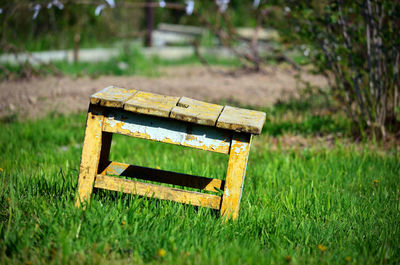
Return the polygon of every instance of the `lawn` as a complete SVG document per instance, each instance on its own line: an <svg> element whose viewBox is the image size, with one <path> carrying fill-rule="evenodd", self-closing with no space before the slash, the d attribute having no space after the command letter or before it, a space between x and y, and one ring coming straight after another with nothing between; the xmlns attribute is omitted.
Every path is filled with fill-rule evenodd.
<svg viewBox="0 0 400 265"><path fill-rule="evenodd" d="M58 115L54 114L40 120L1 122L0 130L0 264L241 264L400 264L400 159L397 149L382 149L379 143L368 142L356 144L348 137L348 122L344 117L313 115L309 109L287 105L266 109L268 118L262 134L254 139L249 159L239 219L233 222L222 223L217 211L107 191L95 192L90 207L85 211L73 207L84 132L85 114ZM187 148L117 136L111 151L111 160L217 178L225 175L227 156ZM318 135L333 135L334 139L331 145L318 144L302 147L280 145L280 138L293 134L314 138ZM295 115L303 117L294 122L286 118Z"/></svg>

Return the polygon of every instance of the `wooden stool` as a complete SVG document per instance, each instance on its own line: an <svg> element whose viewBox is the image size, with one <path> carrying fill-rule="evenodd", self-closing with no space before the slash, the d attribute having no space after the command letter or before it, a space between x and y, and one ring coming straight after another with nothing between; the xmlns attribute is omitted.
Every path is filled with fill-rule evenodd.
<svg viewBox="0 0 400 265"><path fill-rule="evenodd" d="M91 96L81 160L78 184L78 195L76 199L76 206L80 206L82 202L89 202L93 187L110 190L169 200L198 206L214 208L221 211L221 215L234 219L238 217L239 209L252 135L260 134L265 118L265 113L256 111L212 104L183 97L173 97L114 87L108 87ZM113 133L200 149L220 153L229 154L229 161L225 180L214 179L171 172L125 164L108 160ZM191 191L120 178L119 176L123 176L194 188L215 193L214 194ZM217 190L224 190L223 195L217 195Z"/></svg>

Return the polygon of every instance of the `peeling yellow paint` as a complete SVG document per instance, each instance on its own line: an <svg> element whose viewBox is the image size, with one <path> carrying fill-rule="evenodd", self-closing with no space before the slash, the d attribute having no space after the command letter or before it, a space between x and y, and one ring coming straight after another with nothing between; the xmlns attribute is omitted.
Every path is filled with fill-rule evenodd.
<svg viewBox="0 0 400 265"><path fill-rule="evenodd" d="M221 211L221 215L228 219L230 218L235 219L238 217L241 197L245 177L248 155L249 155L251 140L251 134L234 134L232 140L231 150L229 158L228 166L226 176L225 184L225 188L222 200Z"/></svg>
<svg viewBox="0 0 400 265"><path fill-rule="evenodd" d="M102 122L104 118L102 112L102 108L96 106L90 105L87 120L84 142L82 152L80 169L78 181L78 192L75 205L79 207L81 203L85 201L90 202L90 196L92 192L95 175L97 174L97 170L99 163L101 147L101 138Z"/></svg>
<svg viewBox="0 0 400 265"><path fill-rule="evenodd" d="M230 218L234 219L238 217L252 134L260 134L265 118L265 113L207 103L183 97L179 98L166 96L114 87L108 87L92 96L87 121L78 182L78 189L76 201L76 206L80 207L82 202L89 202L93 187L124 192L200 206L218 209L226 220ZM195 148L222 153L229 154L229 159L225 181L221 180L189 175L178 173L129 165L108 160L108 156L113 132L134 137ZM130 176L135 178L194 188L206 191L224 190L222 196L179 189L108 176ZM149 114L147 116L135 113Z"/></svg>
<svg viewBox="0 0 400 265"><path fill-rule="evenodd" d="M117 191L121 191L125 193L129 193L136 194L142 196L151 197L160 199L169 200L192 205L197 206L207 207L215 209L219 209L221 200L220 196L178 189L152 184L129 180L113 177L102 175L97 175L95 183L95 187L110 190Z"/></svg>
<svg viewBox="0 0 400 265"><path fill-rule="evenodd" d="M190 187L200 189L202 190L215 192L224 188L224 180L216 179L194 176L181 174L173 172L163 171L157 166L156 168L157 170L147 168L146 175L147 173L147 180L158 181L161 175L163 183L168 183L176 185ZM113 161L100 173L103 175L107 175L122 176L123 174L131 165L117 162ZM135 177L134 175L129 177Z"/></svg>

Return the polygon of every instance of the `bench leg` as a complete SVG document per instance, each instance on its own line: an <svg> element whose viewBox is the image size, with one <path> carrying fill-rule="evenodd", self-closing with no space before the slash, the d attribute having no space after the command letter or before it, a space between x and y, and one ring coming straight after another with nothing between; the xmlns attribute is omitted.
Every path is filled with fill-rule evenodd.
<svg viewBox="0 0 400 265"><path fill-rule="evenodd" d="M95 177L97 173L99 165L101 153L103 139L102 134L102 129L104 116L103 111L105 110L98 106L90 105L88 112L84 141L82 151L81 161L78 182L78 192L76 199L75 206L80 207L83 202L89 203L91 194L92 193ZM108 155L106 157L108 160ZM109 153L109 147L108 150Z"/></svg>
<svg viewBox="0 0 400 265"><path fill-rule="evenodd" d="M223 216L225 220L231 219L236 219L238 216L241 197L242 193L246 170L247 163L250 147L252 134L241 134L237 133L233 134L228 165L223 196L221 208L221 216Z"/></svg>

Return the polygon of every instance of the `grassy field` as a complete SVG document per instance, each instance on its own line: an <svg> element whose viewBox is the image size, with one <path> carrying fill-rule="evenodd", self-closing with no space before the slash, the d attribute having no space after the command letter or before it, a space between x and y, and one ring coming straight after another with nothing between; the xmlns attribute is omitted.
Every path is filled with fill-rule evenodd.
<svg viewBox="0 0 400 265"><path fill-rule="evenodd" d="M159 77L161 74L159 70L161 67L177 65L201 64L200 60L195 56L184 57L180 59L168 60L170 59L162 59L158 57L146 57L143 53L140 47L132 47L131 49L120 52L118 56L109 59L105 61L93 62L83 62L73 63L65 61L55 61L50 65L46 64L38 65L23 64L19 65L12 65L8 64L0 65L5 71L0 71L0 80L10 80L24 78L31 76L41 76L55 74L61 74L80 77L81 76L89 76L95 78L101 75L113 75L117 76L128 75L139 75L151 77ZM204 58L210 65L231 66L229 67L240 66L239 60L235 58L221 58L205 55Z"/></svg>
<svg viewBox="0 0 400 265"><path fill-rule="evenodd" d="M267 110L269 117L262 134L255 138L249 159L239 219L235 222L221 223L217 211L111 192L96 192L89 208L85 211L75 208L74 203L82 142L84 134L85 113L64 116L52 115L38 121L0 123L0 264L305 264L400 264L400 159L396 149L381 149L373 143L354 144L344 137L349 129L347 120L343 117L312 115L307 106L294 104L275 107ZM111 151L111 160L218 178L225 175L227 156L180 147L117 136ZM316 145L301 148L279 145L279 139L289 134L297 134L312 138L317 134L332 134L335 138L332 146ZM286 117L303 117L295 122ZM278 139L278 145L271 140L271 135Z"/></svg>

